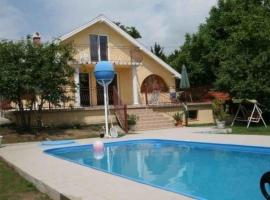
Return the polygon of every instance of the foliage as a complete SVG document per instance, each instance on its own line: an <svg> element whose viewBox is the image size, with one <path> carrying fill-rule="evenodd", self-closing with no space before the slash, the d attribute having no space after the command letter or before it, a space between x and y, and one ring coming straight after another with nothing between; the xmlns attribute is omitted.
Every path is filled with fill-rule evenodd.
<svg viewBox="0 0 270 200"><path fill-rule="evenodd" d="M131 26L126 26L122 24L119 22L113 22L123 30L126 32L135 39L142 38L140 33L139 32L136 28L137 27Z"/></svg>
<svg viewBox="0 0 270 200"><path fill-rule="evenodd" d="M187 34L184 45L178 50L173 53L169 58L170 64L180 71L180 67L185 64L189 72L191 85L195 86L202 85L213 85L218 89L228 92L233 96L239 98L248 98L256 99L260 102L266 105L270 105L270 78L270 48L270 1L260 0L248 0L244 1L240 0L219 0L217 5L211 9L210 14L205 23L200 26L198 32L194 34Z"/></svg>
<svg viewBox="0 0 270 200"><path fill-rule="evenodd" d="M138 118L138 116L134 114L130 114L132 115L128 115L128 117L127 121L129 126L131 126L136 125Z"/></svg>
<svg viewBox="0 0 270 200"><path fill-rule="evenodd" d="M167 60L167 58L164 52L164 48L159 45L159 44L155 42L154 47L151 47L151 52L153 53L164 61L166 62Z"/></svg>
<svg viewBox="0 0 270 200"><path fill-rule="evenodd" d="M173 116L174 120L177 122L182 121L183 117L183 114L185 113L181 112L176 112Z"/></svg>
<svg viewBox="0 0 270 200"><path fill-rule="evenodd" d="M224 100L214 99L212 103L212 107L214 116L218 121L225 121L229 118L229 114L225 111L224 107L224 103L226 102L222 101Z"/></svg>
<svg viewBox="0 0 270 200"><path fill-rule="evenodd" d="M66 87L74 88L74 84L70 77L73 73L73 69L68 65L68 61L72 59L73 50L71 46L61 44L53 43L34 44L30 38L16 42L12 41L0 41L0 87L1 95L5 99L14 102L19 108L21 124L23 128L27 129L31 127L31 115L24 110L32 110L36 103L38 107L38 113L37 117L38 125L41 126L41 112L45 103L45 102L57 105L61 102L69 100L66 91Z"/></svg>

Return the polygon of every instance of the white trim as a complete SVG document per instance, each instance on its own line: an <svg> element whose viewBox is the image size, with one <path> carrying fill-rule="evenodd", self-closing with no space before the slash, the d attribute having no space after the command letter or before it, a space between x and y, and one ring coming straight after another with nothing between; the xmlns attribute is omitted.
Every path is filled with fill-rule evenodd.
<svg viewBox="0 0 270 200"><path fill-rule="evenodd" d="M76 89L75 96L75 105L76 107L80 107L81 106L80 93L80 78L79 80L80 68L78 67L75 68L74 77L74 82L77 87Z"/></svg>
<svg viewBox="0 0 270 200"><path fill-rule="evenodd" d="M139 97L137 82L138 84L137 74L137 70L136 66L132 66L132 85L133 101L133 105L138 105L139 103Z"/></svg>
<svg viewBox="0 0 270 200"><path fill-rule="evenodd" d="M179 73L169 65L162 60L146 48L140 43L135 39L128 34L110 20L105 16L103 15L99 15L99 16L95 18L89 22L60 37L60 40L65 40L71 37L85 29L97 23L98 22L103 22L110 26L113 29L124 37L128 40L134 45L138 47L145 53L156 61L166 69L172 73L175 77L180 78L181 78L181 74Z"/></svg>
<svg viewBox="0 0 270 200"><path fill-rule="evenodd" d="M92 104L92 81L91 72L86 72L88 73L88 77L89 85L88 83L89 93L89 106L93 105Z"/></svg>
<svg viewBox="0 0 270 200"><path fill-rule="evenodd" d="M101 61L101 57L100 46L100 36L104 36L107 37L107 59L110 60L110 52L108 46L109 48L109 35L105 34L89 34L89 50L90 56L89 54L90 58L90 62L94 62L96 61L92 61L91 56L91 35L95 35L98 36L98 61Z"/></svg>

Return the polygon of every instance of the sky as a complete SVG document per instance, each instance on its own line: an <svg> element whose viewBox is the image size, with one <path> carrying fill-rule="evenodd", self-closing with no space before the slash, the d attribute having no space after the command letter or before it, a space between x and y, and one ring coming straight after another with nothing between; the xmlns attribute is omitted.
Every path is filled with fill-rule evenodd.
<svg viewBox="0 0 270 200"><path fill-rule="evenodd" d="M13 39L20 39L27 35L36 32L40 32L43 40L47 41L58 37L88 22L100 14L104 14L110 19L114 21L118 21L125 25L134 26L138 29L142 36L140 40L146 47L150 48L156 42L162 45L166 53L169 53L183 44L186 33L193 33L197 31L199 25L204 22L212 6L216 5L217 0L126 0L0 0L0 38Z"/></svg>

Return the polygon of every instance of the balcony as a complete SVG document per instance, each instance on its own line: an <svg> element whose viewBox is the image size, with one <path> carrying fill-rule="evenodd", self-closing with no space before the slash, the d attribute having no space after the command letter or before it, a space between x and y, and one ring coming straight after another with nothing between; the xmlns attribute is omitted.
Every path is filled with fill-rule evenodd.
<svg viewBox="0 0 270 200"><path fill-rule="evenodd" d="M140 65L142 61L143 58L141 50L139 48L135 48L127 46L108 46L107 50L107 54L108 60L109 61L114 64L121 65ZM72 64L96 64L100 59L96 58L98 59L91 60L91 54L89 45L74 45L75 51L75 57L74 55L75 62L74 60Z"/></svg>

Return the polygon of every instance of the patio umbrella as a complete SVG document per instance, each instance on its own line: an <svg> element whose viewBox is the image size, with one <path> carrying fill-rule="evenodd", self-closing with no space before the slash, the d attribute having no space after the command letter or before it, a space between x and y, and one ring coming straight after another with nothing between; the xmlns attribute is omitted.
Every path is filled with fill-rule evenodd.
<svg viewBox="0 0 270 200"><path fill-rule="evenodd" d="M184 105L185 109L185 116L186 126L188 126L188 109L186 103L187 95L185 90L191 87L190 86L190 85L187 72L185 65L182 66L181 76L180 89L184 89L185 101ZM192 102L192 98L190 93L190 99Z"/></svg>
<svg viewBox="0 0 270 200"><path fill-rule="evenodd" d="M190 87L190 85L188 76L187 71L185 65L182 66L181 77L180 88L183 89L191 88Z"/></svg>

